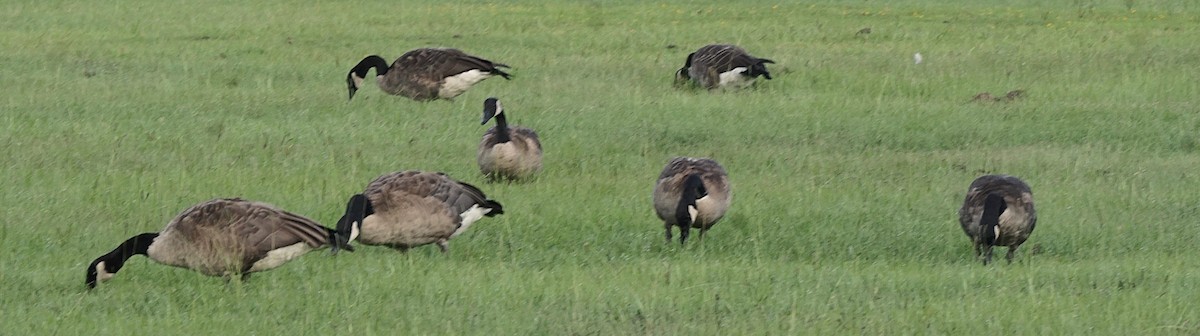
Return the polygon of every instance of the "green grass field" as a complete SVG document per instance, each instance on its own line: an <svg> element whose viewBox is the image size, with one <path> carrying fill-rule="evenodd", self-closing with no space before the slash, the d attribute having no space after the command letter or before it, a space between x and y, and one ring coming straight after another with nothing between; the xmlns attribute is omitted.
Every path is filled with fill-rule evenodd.
<svg viewBox="0 0 1200 336"><path fill-rule="evenodd" d="M684 2L592 1L507 4L471 1L344 2L70 2L13 0L0 4L0 186L0 334L279 334L680 335L751 334L1200 334L1200 191L1200 5L1190 1L944 1ZM369 245L334 257L321 250L243 282L227 282L136 257L112 280L89 292L82 283L86 264L136 233L158 230L180 210L206 199L238 196L272 203L333 226L347 199L379 174L406 169L441 171L478 186L505 206L506 214L483 220L452 242L449 255L429 246L402 253ZM348 103L345 73L366 54L392 59L411 48L449 45L512 66L515 80L489 79L452 101L420 103L382 93L371 81ZM980 265L957 222L957 211L970 180L984 173L1007 173L1028 180L1038 201L1039 225L1013 264ZM702 242L666 243L650 202L654 179L669 158L680 156L711 156L726 165L734 188L733 207ZM514 123L537 129L546 148L545 169L532 184L484 184L474 161L483 99L500 96ZM673 89L670 81L688 53L708 43L734 43L778 63L769 66L776 78L741 93L709 93ZM1012 103L972 103L975 93L1025 89L1028 97Z"/></svg>

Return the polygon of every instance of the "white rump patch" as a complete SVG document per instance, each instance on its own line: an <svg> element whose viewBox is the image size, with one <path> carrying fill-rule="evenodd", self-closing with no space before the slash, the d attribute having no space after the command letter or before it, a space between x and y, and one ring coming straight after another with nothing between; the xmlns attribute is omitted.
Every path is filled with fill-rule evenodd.
<svg viewBox="0 0 1200 336"><path fill-rule="evenodd" d="M727 88L738 89L746 87L752 84L756 79L745 76L744 74L748 69L745 67L737 67L729 71L720 74L718 87Z"/></svg>
<svg viewBox="0 0 1200 336"><path fill-rule="evenodd" d="M492 76L491 73L483 71L477 69L473 69L453 76L446 77L438 92L439 97L448 99L453 98L461 94L477 83Z"/></svg>
<svg viewBox="0 0 1200 336"><path fill-rule="evenodd" d="M279 248L269 251L265 257L255 262L249 270L249 272L254 272L272 269L281 265L313 249L304 242L302 242L285 247Z"/></svg>
<svg viewBox="0 0 1200 336"><path fill-rule="evenodd" d="M110 273L106 271L106 265L103 260L96 265L97 279L100 282L106 281L110 279L116 274Z"/></svg>
<svg viewBox="0 0 1200 336"><path fill-rule="evenodd" d="M455 237L463 232L472 224L476 221L482 218L485 214L489 213L493 210L489 208L483 208L477 204L460 214L461 220L460 226L452 233L451 237Z"/></svg>

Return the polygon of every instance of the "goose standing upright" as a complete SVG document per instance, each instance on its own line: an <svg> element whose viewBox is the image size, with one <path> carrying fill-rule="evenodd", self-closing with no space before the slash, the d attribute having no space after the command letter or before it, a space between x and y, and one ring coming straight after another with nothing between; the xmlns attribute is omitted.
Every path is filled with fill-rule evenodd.
<svg viewBox="0 0 1200 336"><path fill-rule="evenodd" d="M774 61L749 55L744 49L733 45L707 45L688 55L684 66L676 71L676 85L682 85L690 82L709 90L721 88L732 89L739 89L752 85L757 77L761 76L768 80L773 79L765 65Z"/></svg>
<svg viewBox="0 0 1200 336"><path fill-rule="evenodd" d="M443 253L448 251L448 240L462 233L472 224L483 217L491 217L504 213L501 204L488 198L476 187L453 179L443 173L404 171L382 175L370 183L362 194L353 195L347 203L347 211L337 224L338 232L349 232L349 235L338 235L339 244L346 245L355 240L368 245L382 245L405 251L410 248L432 243L437 244Z"/></svg>
<svg viewBox="0 0 1200 336"><path fill-rule="evenodd" d="M322 226L314 221L268 204L235 198L209 200L191 207L180 213L159 232L143 233L129 238L112 251L92 261L87 268L85 284L90 288L113 277L132 256L140 254L162 264L190 269L211 276L231 276L239 273L244 279L251 273L275 268L311 250L338 242L335 231ZM335 254L339 248L354 251L349 244L337 244L331 249Z"/></svg>
<svg viewBox="0 0 1200 336"><path fill-rule="evenodd" d="M508 125L505 112L499 100L493 97L485 100L481 125L494 118L497 124L485 132L478 147L477 162L482 173L491 181L504 179L511 180L518 180L527 178L539 171L542 167L542 146L536 132L528 128Z"/></svg>
<svg viewBox="0 0 1200 336"><path fill-rule="evenodd" d="M1016 177L1005 175L985 175L974 180L970 185L962 206L959 211L959 221L965 233L972 241L976 254L986 266L991 260L993 246L1008 246L1006 261L1011 262L1017 249L1025 242L1036 226L1037 218L1031 189L1025 182Z"/></svg>
<svg viewBox="0 0 1200 336"><path fill-rule="evenodd" d="M690 228L700 228L700 236L703 240L704 233L723 217L731 202L731 189L725 169L713 159L678 157L669 161L659 175L653 195L653 201L657 216L664 221L667 242L672 239L672 226L680 227L680 243L683 244L688 237Z"/></svg>
<svg viewBox="0 0 1200 336"><path fill-rule="evenodd" d="M481 81L496 74L510 80L511 75L499 69L509 66L464 53L460 50L449 48L420 48L409 51L395 60L390 67L383 58L377 55L366 56L346 75L350 100L355 95L370 69L374 68L376 73L376 84L384 91L390 94L403 96L418 101L427 101L437 99L453 99Z"/></svg>

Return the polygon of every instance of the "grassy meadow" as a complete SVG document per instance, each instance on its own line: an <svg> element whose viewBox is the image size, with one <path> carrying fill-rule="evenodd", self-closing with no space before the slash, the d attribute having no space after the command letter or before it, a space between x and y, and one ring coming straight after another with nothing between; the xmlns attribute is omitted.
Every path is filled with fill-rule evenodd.
<svg viewBox="0 0 1200 336"><path fill-rule="evenodd" d="M244 2L44 1L10 0L0 5L0 244L0 334L306 334L647 335L932 334L1200 334L1200 170L1200 5L1187 0L980 1L687 1L491 2L469 1ZM86 264L134 234L158 230L182 209L210 198L237 196L271 203L333 226L349 196L379 174L408 169L439 171L476 185L504 205L506 214L482 220L451 242L450 254L428 245L405 253L369 245L336 257L319 250L276 269L230 283L135 256L114 279L89 292L82 283ZM352 101L346 99L345 73L366 54L393 59L411 48L447 45L512 66L513 81L492 77L452 101L420 103L384 94L369 80ZM1040 222L1013 264L980 265L957 222L957 210L971 179L986 173L1016 174L1033 186ZM700 241L666 243L650 202L654 179L673 156L708 156L726 165L734 190L732 210ZM530 184L485 184L475 164L482 100L499 96L513 123L537 129L545 146L545 170ZM734 43L773 61L773 79L743 92L713 93L674 89L670 81L688 53L708 43ZM1001 95L1018 88L1028 95L1012 103L971 102L980 91Z"/></svg>

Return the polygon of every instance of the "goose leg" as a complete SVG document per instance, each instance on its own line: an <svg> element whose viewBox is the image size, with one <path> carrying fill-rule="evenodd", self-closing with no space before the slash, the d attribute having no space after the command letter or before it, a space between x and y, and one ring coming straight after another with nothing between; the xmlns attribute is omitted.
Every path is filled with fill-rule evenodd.
<svg viewBox="0 0 1200 336"><path fill-rule="evenodd" d="M680 245L684 244L689 235L690 227L686 225L680 226L680 228L681 232L680 233L681 240L680 238Z"/></svg>
<svg viewBox="0 0 1200 336"><path fill-rule="evenodd" d="M1009 264L1011 264L1014 257L1016 251L1020 245L1016 245L1010 246L1006 254L1006 259Z"/></svg>
<svg viewBox="0 0 1200 336"><path fill-rule="evenodd" d="M228 273L222 276L222 278L226 285L230 285L235 277L235 276L240 280L237 282L246 283L250 277L250 273L244 272L242 273Z"/></svg>
<svg viewBox="0 0 1200 336"><path fill-rule="evenodd" d="M990 263L992 257L993 251L993 246L989 245L986 245L982 247L983 251L983 264L986 265Z"/></svg>
<svg viewBox="0 0 1200 336"><path fill-rule="evenodd" d="M974 241L973 245L975 253L975 256L977 260L982 260L983 256L983 243L980 241Z"/></svg>
<svg viewBox="0 0 1200 336"><path fill-rule="evenodd" d="M448 240L446 239L442 239L436 242L436 244L442 253L447 253L448 251Z"/></svg>

